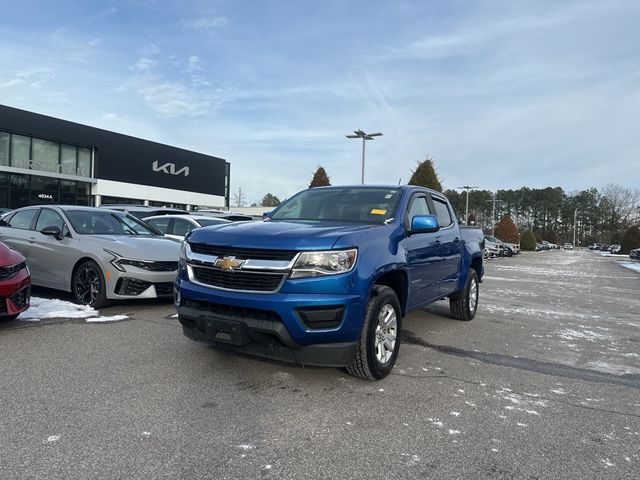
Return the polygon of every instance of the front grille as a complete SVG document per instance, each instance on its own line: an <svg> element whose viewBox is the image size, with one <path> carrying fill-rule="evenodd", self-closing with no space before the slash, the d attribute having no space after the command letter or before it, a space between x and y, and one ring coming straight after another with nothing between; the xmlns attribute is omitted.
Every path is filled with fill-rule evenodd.
<svg viewBox="0 0 640 480"><path fill-rule="evenodd" d="M244 260L250 259L261 260L281 260L290 261L295 257L298 252L291 250L254 249L247 248L225 247L208 245L204 244L190 243L191 251L195 253L217 257L233 257Z"/></svg>
<svg viewBox="0 0 640 480"><path fill-rule="evenodd" d="M239 320L253 319L261 321L275 321L280 322L281 320L277 313L269 310L255 309L251 308L239 307L208 302L192 300L189 299L184 301L184 306L202 311L206 311L218 316Z"/></svg>
<svg viewBox="0 0 640 480"><path fill-rule="evenodd" d="M173 290L174 286L173 282L165 282L161 283L154 283L155 291L156 289L157 296L172 296L173 294Z"/></svg>
<svg viewBox="0 0 640 480"><path fill-rule="evenodd" d="M154 272L168 272L177 270L178 266L178 261L141 261L126 259L124 259L119 262L122 265L130 265L139 268Z"/></svg>
<svg viewBox="0 0 640 480"><path fill-rule="evenodd" d="M237 271L231 271L231 272L203 267L191 266L195 278L198 282L215 287L233 290L244 290L249 291L272 292L277 290L283 279L285 274L281 273L257 273Z"/></svg>
<svg viewBox="0 0 640 480"><path fill-rule="evenodd" d="M20 263L12 266L0 267L0 280L8 279L12 277L18 273L18 272L26 267L25 261Z"/></svg>
<svg viewBox="0 0 640 480"><path fill-rule="evenodd" d="M29 305L30 295L30 288L31 287L27 286L9 297L12 302L19 308L22 308ZM0 302L4 304L7 302Z"/></svg>
<svg viewBox="0 0 640 480"><path fill-rule="evenodd" d="M116 285L116 294L121 295L135 296L139 295L152 285L150 284L152 283L132 278L120 278Z"/></svg>

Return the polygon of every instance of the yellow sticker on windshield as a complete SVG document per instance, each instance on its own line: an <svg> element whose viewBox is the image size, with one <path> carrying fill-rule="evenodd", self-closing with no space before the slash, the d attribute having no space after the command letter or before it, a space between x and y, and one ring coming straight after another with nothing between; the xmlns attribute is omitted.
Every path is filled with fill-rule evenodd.
<svg viewBox="0 0 640 480"><path fill-rule="evenodd" d="M372 209L370 213L376 215L384 215L386 214L386 210L382 209Z"/></svg>

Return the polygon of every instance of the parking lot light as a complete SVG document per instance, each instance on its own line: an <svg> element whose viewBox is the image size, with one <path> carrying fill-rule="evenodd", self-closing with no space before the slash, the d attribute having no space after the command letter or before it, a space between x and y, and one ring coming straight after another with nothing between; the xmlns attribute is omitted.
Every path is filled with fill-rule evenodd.
<svg viewBox="0 0 640 480"><path fill-rule="evenodd" d="M379 132L375 133L367 134L363 130L359 129L354 131L354 135L346 135L346 138L362 138L362 148L361 171L361 184L364 184L365 154L365 140L373 140L377 136L382 136L383 134Z"/></svg>

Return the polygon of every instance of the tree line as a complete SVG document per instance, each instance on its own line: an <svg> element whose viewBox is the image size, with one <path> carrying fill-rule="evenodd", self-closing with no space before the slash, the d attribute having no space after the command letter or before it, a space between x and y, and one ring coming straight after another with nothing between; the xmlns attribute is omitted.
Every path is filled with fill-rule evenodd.
<svg viewBox="0 0 640 480"><path fill-rule="evenodd" d="M408 183L412 185L421 185L444 193L449 199L461 221L480 226L487 232L492 231L503 217L509 216L520 233L531 230L538 240L543 239L553 243L573 242L575 224L576 243L584 245L595 243L622 243L625 233L640 224L640 189L633 189L610 183L601 189L593 188L571 192L564 191L562 187L503 189L494 191L483 189L468 190L468 200L469 218L465 220L467 192L450 188L444 189L436 171L433 159L427 157L424 161L418 163ZM324 167L318 166L311 179L309 188L332 185ZM277 206L281 201L269 192L263 199L262 206Z"/></svg>

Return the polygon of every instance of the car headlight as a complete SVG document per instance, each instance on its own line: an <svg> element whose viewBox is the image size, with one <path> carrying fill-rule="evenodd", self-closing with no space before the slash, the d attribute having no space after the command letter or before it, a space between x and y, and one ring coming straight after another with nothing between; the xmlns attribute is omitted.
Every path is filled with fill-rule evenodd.
<svg viewBox="0 0 640 480"><path fill-rule="evenodd" d="M349 249L347 250L315 251L311 252L302 252L299 256L294 265L290 278L304 278L338 274L345 273L353 269L357 256L357 249Z"/></svg>
<svg viewBox="0 0 640 480"><path fill-rule="evenodd" d="M123 258L123 257L116 253L107 249L104 249L105 252L113 256L114 258L110 260L110 263L118 270L122 272L126 271L124 267L120 264L120 262Z"/></svg>
<svg viewBox="0 0 640 480"><path fill-rule="evenodd" d="M181 246L179 261L179 265L184 268L186 268L188 255L188 245L186 241L182 241Z"/></svg>

